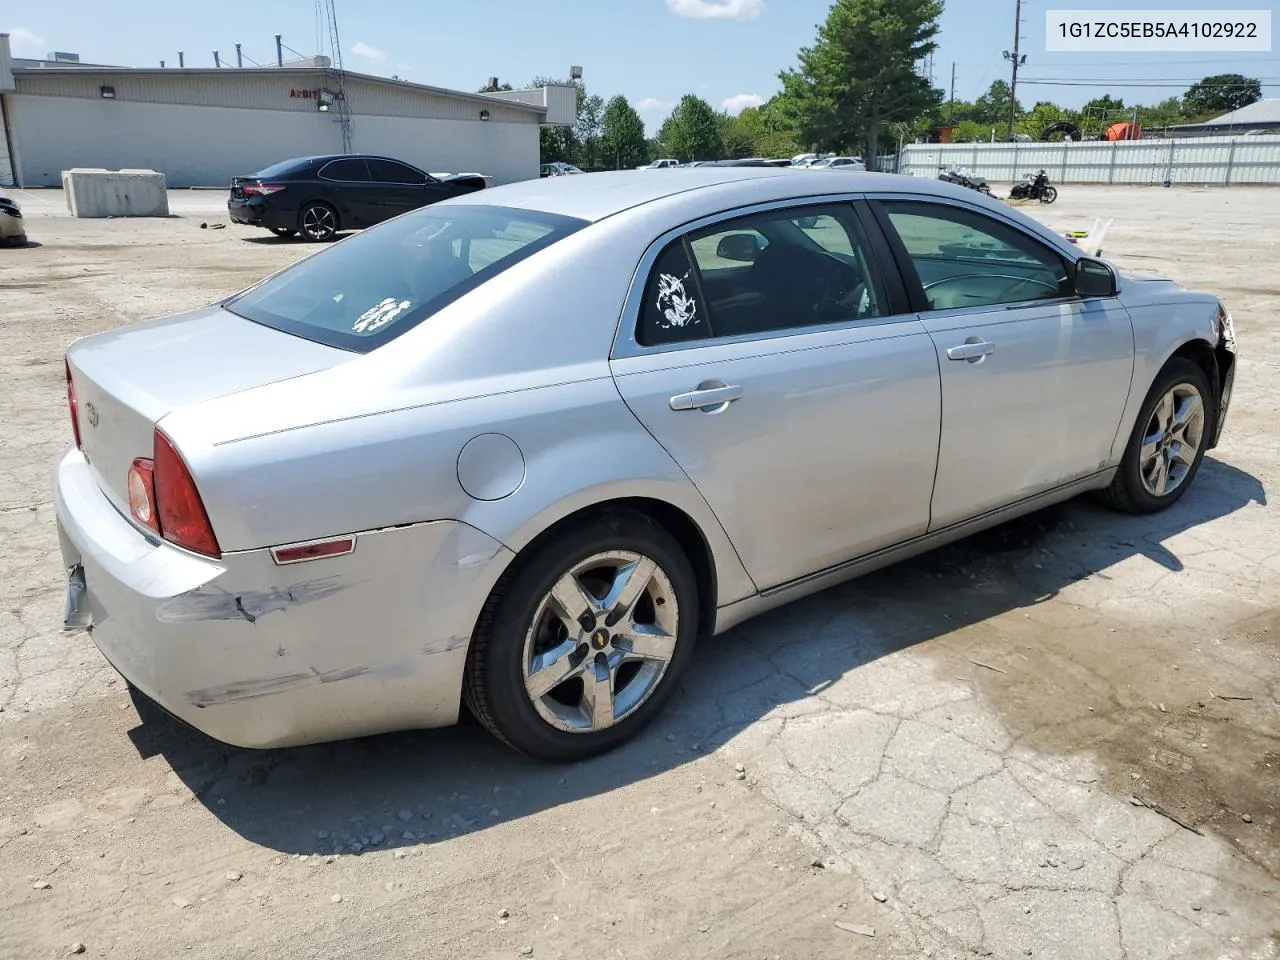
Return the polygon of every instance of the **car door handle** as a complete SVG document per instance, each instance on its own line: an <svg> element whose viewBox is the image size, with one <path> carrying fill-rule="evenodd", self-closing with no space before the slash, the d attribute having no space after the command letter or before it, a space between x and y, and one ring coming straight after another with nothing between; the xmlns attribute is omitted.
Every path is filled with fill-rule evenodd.
<svg viewBox="0 0 1280 960"><path fill-rule="evenodd" d="M670 398L669 405L672 411L684 411L723 406L743 396L743 387L736 385L726 385L707 389L701 389L677 395Z"/></svg>
<svg viewBox="0 0 1280 960"><path fill-rule="evenodd" d="M953 361L976 361L993 353L996 349L995 344L976 338L963 344L949 348L947 352L948 358Z"/></svg>

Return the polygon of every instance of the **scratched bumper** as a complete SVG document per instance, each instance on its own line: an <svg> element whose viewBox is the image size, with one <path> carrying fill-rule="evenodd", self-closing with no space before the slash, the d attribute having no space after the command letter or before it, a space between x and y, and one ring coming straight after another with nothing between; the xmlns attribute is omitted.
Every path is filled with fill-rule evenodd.
<svg viewBox="0 0 1280 960"><path fill-rule="evenodd" d="M86 611L94 643L122 676L169 712L218 740L243 747L275 747L349 738L393 730L449 725L457 720L467 645L479 610L511 555L502 545L468 525L448 520L360 534L352 554L282 567L274 564L267 549L230 554L215 562L143 536L100 492L81 453L72 449L58 466L54 491L64 567L84 571L78 607Z"/></svg>

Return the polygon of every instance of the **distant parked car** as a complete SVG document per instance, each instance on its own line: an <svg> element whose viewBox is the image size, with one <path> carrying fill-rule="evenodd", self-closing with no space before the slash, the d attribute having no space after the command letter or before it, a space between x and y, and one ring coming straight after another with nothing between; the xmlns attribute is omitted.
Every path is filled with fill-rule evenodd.
<svg viewBox="0 0 1280 960"><path fill-rule="evenodd" d="M820 159L808 165L808 169L822 169L826 170L841 169L847 171L865 171L866 167L862 159L857 157L835 156Z"/></svg>
<svg viewBox="0 0 1280 960"><path fill-rule="evenodd" d="M297 234L315 243L332 240L339 232L367 227L420 207L485 188L485 178L478 174L461 174L438 177L392 158L358 155L333 155L290 159L274 165L250 176L232 178L228 207L232 222L263 227L283 238Z"/></svg>
<svg viewBox="0 0 1280 960"><path fill-rule="evenodd" d="M680 162L676 159L670 158L656 159L649 164L636 168L641 170L654 169L673 169L681 166Z"/></svg>
<svg viewBox="0 0 1280 960"><path fill-rule="evenodd" d="M24 221L19 205L9 197L4 191L0 189L0 244L6 245L21 246L27 243Z"/></svg>
<svg viewBox="0 0 1280 960"><path fill-rule="evenodd" d="M568 163L560 162L554 162L543 164L540 169L540 177L544 178L548 177L579 174L585 173L584 171L576 166Z"/></svg>

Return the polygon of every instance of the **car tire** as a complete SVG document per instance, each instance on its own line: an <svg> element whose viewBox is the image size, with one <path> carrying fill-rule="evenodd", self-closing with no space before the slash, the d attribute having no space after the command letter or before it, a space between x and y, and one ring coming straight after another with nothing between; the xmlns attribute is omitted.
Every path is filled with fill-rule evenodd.
<svg viewBox="0 0 1280 960"><path fill-rule="evenodd" d="M294 236L299 232L293 228L269 227L269 231L279 238L290 238Z"/></svg>
<svg viewBox="0 0 1280 960"><path fill-rule="evenodd" d="M337 211L329 204L317 200L304 204L299 214L299 224L298 231L303 238L312 242L329 242L335 238L340 227Z"/></svg>
<svg viewBox="0 0 1280 960"><path fill-rule="evenodd" d="M1173 358L1158 375L1141 408L1117 472L1109 487L1100 494L1103 502L1116 510L1136 514L1148 514L1168 509L1186 493L1199 471L1217 414L1217 403L1207 376L1197 364L1182 358Z"/></svg>
<svg viewBox="0 0 1280 960"><path fill-rule="evenodd" d="M473 715L500 740L534 758L556 762L576 761L611 750L637 734L669 702L692 655L698 629L700 596L692 565L674 537L655 520L633 511L611 510L590 517L531 546L502 577L481 612L468 655L463 698ZM612 593L617 601L607 609L602 605Z"/></svg>

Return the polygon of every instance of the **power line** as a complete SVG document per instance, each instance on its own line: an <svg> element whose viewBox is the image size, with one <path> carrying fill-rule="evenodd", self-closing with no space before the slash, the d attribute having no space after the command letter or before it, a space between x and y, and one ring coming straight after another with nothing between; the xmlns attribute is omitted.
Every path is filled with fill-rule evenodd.
<svg viewBox="0 0 1280 960"><path fill-rule="evenodd" d="M1095 81L1057 80L1032 80L1024 79L1020 81L1025 85L1050 86L1154 88L1170 88L1187 87L1199 84L1198 80L1188 80L1164 82L1132 81L1123 80ZM1243 89L1251 89L1254 84L1208 84L1207 88L1218 90ZM1259 80L1259 85L1271 85L1280 83L1280 79L1264 79Z"/></svg>

